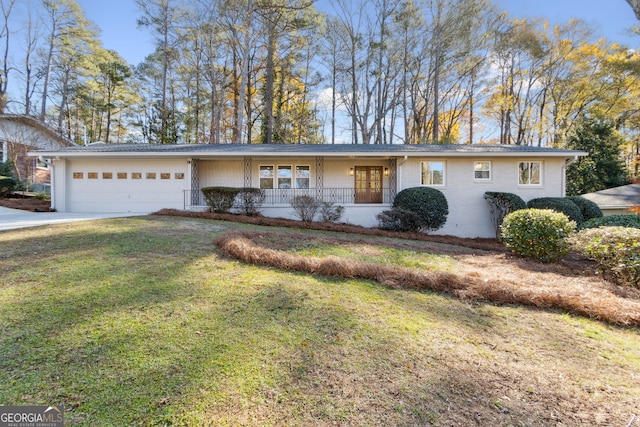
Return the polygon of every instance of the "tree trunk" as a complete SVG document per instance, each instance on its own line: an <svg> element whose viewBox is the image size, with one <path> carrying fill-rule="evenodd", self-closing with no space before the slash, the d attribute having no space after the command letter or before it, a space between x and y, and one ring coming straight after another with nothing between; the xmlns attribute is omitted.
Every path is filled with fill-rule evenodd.
<svg viewBox="0 0 640 427"><path fill-rule="evenodd" d="M640 0L627 0L627 2L631 7L637 19L640 20Z"/></svg>

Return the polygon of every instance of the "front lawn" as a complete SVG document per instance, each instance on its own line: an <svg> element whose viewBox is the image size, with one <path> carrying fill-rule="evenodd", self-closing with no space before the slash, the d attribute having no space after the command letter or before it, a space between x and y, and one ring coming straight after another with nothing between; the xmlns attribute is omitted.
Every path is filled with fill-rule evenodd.
<svg viewBox="0 0 640 427"><path fill-rule="evenodd" d="M481 276L487 261L464 248L370 236L354 236L354 243L344 243L345 234L269 228L193 218L155 216L74 223L0 233L0 405L33 405L64 404L66 426L199 425L303 426L318 425L534 425L626 425L640 414L640 336L638 328L621 327L562 312L463 300L431 292L389 288L372 281L335 278L249 265L222 255L213 242L221 234L232 230L265 231L261 244L306 257L336 255L418 269L432 268ZM328 238L315 244L302 242L301 234L311 241L319 236ZM281 234L271 240L267 231ZM580 281L579 274L566 280Z"/></svg>

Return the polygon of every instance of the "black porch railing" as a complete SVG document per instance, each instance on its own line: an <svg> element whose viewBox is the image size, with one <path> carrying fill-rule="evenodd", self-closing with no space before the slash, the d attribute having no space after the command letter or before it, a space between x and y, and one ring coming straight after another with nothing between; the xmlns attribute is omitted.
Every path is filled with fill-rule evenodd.
<svg viewBox="0 0 640 427"><path fill-rule="evenodd" d="M287 189L264 189L266 198L263 205L268 206L289 205L294 198L300 196L309 196L319 200L336 204L388 204L392 202L389 189L385 188L377 190L371 189L356 192L354 188L294 189L289 188ZM202 207L207 205L205 200L201 191L197 191L197 195L194 190L184 190L184 209L197 206Z"/></svg>

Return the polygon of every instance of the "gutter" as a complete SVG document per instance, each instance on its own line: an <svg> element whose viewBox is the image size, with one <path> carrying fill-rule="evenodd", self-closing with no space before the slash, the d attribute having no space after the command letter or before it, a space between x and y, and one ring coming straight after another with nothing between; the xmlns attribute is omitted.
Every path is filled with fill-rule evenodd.
<svg viewBox="0 0 640 427"><path fill-rule="evenodd" d="M27 153L30 158L39 156L53 158L175 158L189 159L193 158L208 159L252 157L256 158L289 157L331 157L384 158L399 157L403 158L401 164L405 163L409 157L420 158L432 158L436 157L447 158L483 158L487 157L498 158L548 158L569 157L567 152L521 152L517 153L483 152L424 152L407 154L406 152L357 153L351 152L312 152L308 153L288 152L217 152L195 151L182 152L178 151L160 152L155 151L139 152L81 152L69 152L61 151L47 152L40 151ZM572 155L572 163L580 157L588 154L580 152Z"/></svg>

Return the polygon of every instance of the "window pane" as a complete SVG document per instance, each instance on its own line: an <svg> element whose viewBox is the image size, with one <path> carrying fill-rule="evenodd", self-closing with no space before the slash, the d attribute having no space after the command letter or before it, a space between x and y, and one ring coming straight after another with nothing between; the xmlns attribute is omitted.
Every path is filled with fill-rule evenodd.
<svg viewBox="0 0 640 427"><path fill-rule="evenodd" d="M444 185L444 162L438 161L436 162L422 162L422 185Z"/></svg>
<svg viewBox="0 0 640 427"><path fill-rule="evenodd" d="M519 162L519 184L524 185L539 185L541 182L541 162Z"/></svg>
<svg viewBox="0 0 640 427"><path fill-rule="evenodd" d="M291 166L278 166L277 176L278 188L291 188L292 178L292 170Z"/></svg>
<svg viewBox="0 0 640 427"><path fill-rule="evenodd" d="M531 163L530 185L531 184L540 184L540 180L541 164L537 162L533 162L535 163Z"/></svg>
<svg viewBox="0 0 640 427"><path fill-rule="evenodd" d="M260 180L260 189L273 189L274 173L274 166L260 166L260 174L259 172Z"/></svg>
<svg viewBox="0 0 640 427"><path fill-rule="evenodd" d="M490 175L491 163L488 161L478 161L474 163L474 179L481 180L485 180L490 179Z"/></svg>
<svg viewBox="0 0 640 427"><path fill-rule="evenodd" d="M310 166L296 166L296 188L307 189L309 188L310 174Z"/></svg>

